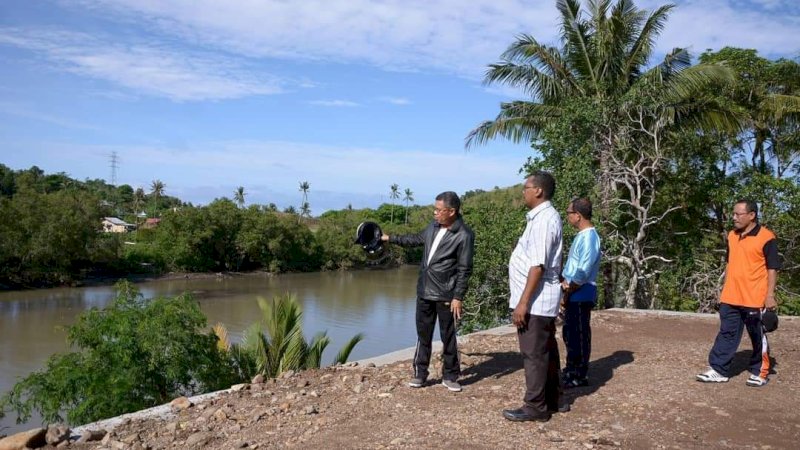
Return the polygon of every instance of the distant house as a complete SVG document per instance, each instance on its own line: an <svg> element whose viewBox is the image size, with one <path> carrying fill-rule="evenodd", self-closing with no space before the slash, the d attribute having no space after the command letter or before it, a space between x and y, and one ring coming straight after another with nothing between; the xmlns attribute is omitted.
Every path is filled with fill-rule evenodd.
<svg viewBox="0 0 800 450"><path fill-rule="evenodd" d="M142 228L148 229L152 229L157 227L159 224L161 220L160 218L147 218L142 226Z"/></svg>
<svg viewBox="0 0 800 450"><path fill-rule="evenodd" d="M128 223L118 218L114 217L105 217L102 222L102 231L109 233L123 233L135 230L136 229L136 225Z"/></svg>

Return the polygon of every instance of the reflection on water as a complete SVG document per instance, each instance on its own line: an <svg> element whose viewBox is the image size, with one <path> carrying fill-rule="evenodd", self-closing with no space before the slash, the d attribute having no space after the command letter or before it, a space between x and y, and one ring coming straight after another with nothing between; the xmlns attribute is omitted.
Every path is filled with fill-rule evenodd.
<svg viewBox="0 0 800 450"><path fill-rule="evenodd" d="M256 275L222 279L184 280L163 280L137 284L144 297L170 296L189 291L198 301L211 326L219 321L227 326L231 338L238 340L245 328L260 318L260 311L255 299L260 296L268 299L289 292L295 294L303 306L303 328L307 338L325 329L332 341L323 357L323 363L329 363L348 339L360 331L366 336L353 352L350 359L361 359L412 346L415 342L414 319L414 301L417 267L407 266L391 270L289 274L277 276ZM64 288L0 293L0 392L6 393L17 379L43 367L50 354L67 351L65 327L70 325L81 312L94 307L101 308L110 303L114 289L106 287ZM40 420L32 420L29 425L15 426L13 415L0 420L0 432L11 433L36 426Z"/></svg>

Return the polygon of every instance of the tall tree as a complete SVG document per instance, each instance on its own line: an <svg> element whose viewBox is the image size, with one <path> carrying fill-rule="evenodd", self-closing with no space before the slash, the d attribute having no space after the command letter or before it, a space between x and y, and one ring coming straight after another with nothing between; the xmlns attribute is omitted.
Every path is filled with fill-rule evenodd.
<svg viewBox="0 0 800 450"><path fill-rule="evenodd" d="M159 201L164 194L166 185L162 181L158 180L151 181L151 190L150 194L152 195L154 203L154 216L157 216L158 209L159 205Z"/></svg>
<svg viewBox="0 0 800 450"><path fill-rule="evenodd" d="M400 198L399 187L399 185L395 183L391 185L390 198L392 200L391 205L392 205L391 212L391 217L390 221L393 222L393 214L394 210L395 202L396 199Z"/></svg>
<svg viewBox="0 0 800 450"><path fill-rule="evenodd" d="M310 189L310 185L308 181L303 181L299 183L299 190L302 191L302 199L300 207L302 210L302 206L308 201L308 193Z"/></svg>
<svg viewBox="0 0 800 450"><path fill-rule="evenodd" d="M408 222L408 214L409 206L410 202L414 201L413 192L410 188L406 188L404 191L404 197L403 199L406 203L405 220L406 225Z"/></svg>
<svg viewBox="0 0 800 450"><path fill-rule="evenodd" d="M234 200L240 208L243 208L245 204L245 198L246 194L243 186L239 186L234 192Z"/></svg>

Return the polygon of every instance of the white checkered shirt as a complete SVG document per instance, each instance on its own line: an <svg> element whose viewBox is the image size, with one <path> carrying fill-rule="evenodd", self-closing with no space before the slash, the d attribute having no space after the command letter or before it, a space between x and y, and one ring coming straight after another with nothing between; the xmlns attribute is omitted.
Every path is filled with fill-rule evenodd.
<svg viewBox="0 0 800 450"><path fill-rule="evenodd" d="M526 215L527 225L511 256L509 264L509 279L511 296L509 302L510 308L514 308L518 305L525 287L530 267L541 265L544 269L541 282L533 292L531 305L530 314L548 317L555 317L558 312L561 296L561 290L559 278L562 256L562 222L559 214L548 200L530 211Z"/></svg>

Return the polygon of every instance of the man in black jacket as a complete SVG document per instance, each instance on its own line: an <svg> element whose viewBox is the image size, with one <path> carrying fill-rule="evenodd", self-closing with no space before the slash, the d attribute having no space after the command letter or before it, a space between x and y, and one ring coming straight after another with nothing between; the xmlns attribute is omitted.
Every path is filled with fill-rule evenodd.
<svg viewBox="0 0 800 450"><path fill-rule="evenodd" d="M443 345L444 367L442 384L454 393L462 390L458 380L460 369L456 337L456 320L460 319L462 312L462 302L467 289L468 279L472 271L474 246L474 233L464 222L460 214L460 200L456 193L449 191L440 194L435 198L434 220L421 233L408 235L394 236L383 235L382 240L404 246L424 246L417 287L416 327L418 338L413 364L414 374L408 385L415 388L423 387L427 379L432 347L432 337L437 315Z"/></svg>

